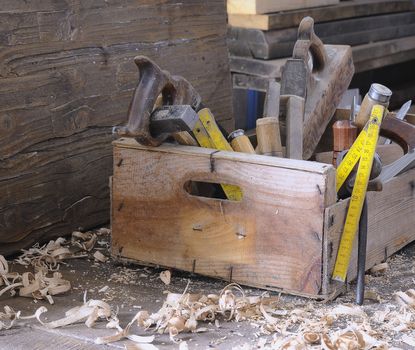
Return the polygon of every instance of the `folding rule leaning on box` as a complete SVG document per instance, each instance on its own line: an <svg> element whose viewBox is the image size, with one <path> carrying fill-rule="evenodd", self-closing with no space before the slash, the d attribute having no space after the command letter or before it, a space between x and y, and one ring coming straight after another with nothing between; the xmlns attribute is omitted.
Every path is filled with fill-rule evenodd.
<svg viewBox="0 0 415 350"><path fill-rule="evenodd" d="M347 214L333 273L332 279L344 282L346 278L353 246L353 242L357 231L364 201L365 199L374 157L379 135L380 127L385 110L383 106L379 105L375 105L372 110L370 118L365 127L361 132L358 137L337 169L336 174L336 191L340 189L359 160L360 160Z"/></svg>

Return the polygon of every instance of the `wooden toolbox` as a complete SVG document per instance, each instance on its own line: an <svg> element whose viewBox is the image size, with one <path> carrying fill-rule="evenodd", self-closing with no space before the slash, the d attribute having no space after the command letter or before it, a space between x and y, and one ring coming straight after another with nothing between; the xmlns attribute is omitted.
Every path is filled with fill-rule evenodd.
<svg viewBox="0 0 415 350"><path fill-rule="evenodd" d="M339 290L330 278L336 255L349 200L336 202L334 167L328 164L230 152L186 146L165 145L155 148L141 146L133 139L122 138L114 142L114 173L112 181L112 255L119 259L174 268L252 286L318 298L336 294ZM367 268L382 261L415 238L415 168L385 183L383 192L368 193L369 221ZM188 181L223 183L237 185L243 190L243 198L239 202L193 195L186 190ZM356 248L349 271L349 281L356 275Z"/></svg>

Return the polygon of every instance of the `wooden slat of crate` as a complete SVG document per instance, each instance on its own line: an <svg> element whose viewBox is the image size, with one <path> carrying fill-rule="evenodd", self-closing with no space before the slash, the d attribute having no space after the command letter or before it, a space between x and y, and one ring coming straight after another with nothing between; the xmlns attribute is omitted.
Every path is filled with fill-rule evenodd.
<svg viewBox="0 0 415 350"><path fill-rule="evenodd" d="M340 0L277 0L279 1L271 0L227 0L227 10L228 14L261 14L275 12L285 11L308 8L338 4Z"/></svg>
<svg viewBox="0 0 415 350"><path fill-rule="evenodd" d="M415 35L415 11L409 12L359 18L355 18L332 22L318 23L314 27L316 33L322 40L326 44L345 45L349 45L353 46L405 37ZM297 37L298 28L292 28L279 30L263 31L256 29L237 28L231 27L228 31L228 44L231 55L257 58L264 59L272 59L291 56Z"/></svg>
<svg viewBox="0 0 415 350"><path fill-rule="evenodd" d="M280 12L269 14L258 15L232 14L228 14L228 22L231 26L247 28L254 28L264 30L287 28L298 26L301 21L305 16L312 16L316 22L325 22L349 18L377 15L391 13L401 12L413 10L414 6L411 0L404 1L400 0L354 0L342 2L338 5L325 7L324 9L318 8L313 8L294 11Z"/></svg>
<svg viewBox="0 0 415 350"><path fill-rule="evenodd" d="M383 192L368 192L368 208L369 212L366 268L368 269L384 260L415 239L415 168L385 183ZM334 292L337 285L330 280L333 269L348 206L349 200L344 200L326 209L325 215L323 273L323 294L329 294ZM348 277L349 282L356 277L357 269L357 238L356 236Z"/></svg>
<svg viewBox="0 0 415 350"><path fill-rule="evenodd" d="M335 202L334 185L334 171L331 166L310 162L218 151L184 146L162 146L158 148L146 148L138 145L134 140L125 140L116 141L114 151L114 175L112 185L112 252L114 256L181 269L263 288L282 289L300 294L317 296L321 288L322 244L322 234L325 207ZM183 185L188 180L235 184L242 188L244 196L241 202L191 196L184 190Z"/></svg>

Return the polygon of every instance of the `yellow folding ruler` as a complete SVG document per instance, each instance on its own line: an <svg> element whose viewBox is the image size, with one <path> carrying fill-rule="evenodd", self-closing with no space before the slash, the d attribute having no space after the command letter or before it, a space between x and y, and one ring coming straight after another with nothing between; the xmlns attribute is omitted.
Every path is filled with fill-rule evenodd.
<svg viewBox="0 0 415 350"><path fill-rule="evenodd" d="M219 150L230 151L234 152L232 148L220 130L211 112L208 108L203 108L198 112L199 118L193 130L192 130L200 146L206 148L211 148ZM229 200L240 201L242 198L242 191L238 186L225 184L221 184L222 188L226 195Z"/></svg>
<svg viewBox="0 0 415 350"><path fill-rule="evenodd" d="M385 110L384 106L376 105L372 108L370 119L355 141L336 171L336 185L337 191L339 190L357 163L360 160L345 222L332 277L335 280L345 282L353 246L353 242L357 231L364 201L366 194L376 148L378 140L380 127Z"/></svg>

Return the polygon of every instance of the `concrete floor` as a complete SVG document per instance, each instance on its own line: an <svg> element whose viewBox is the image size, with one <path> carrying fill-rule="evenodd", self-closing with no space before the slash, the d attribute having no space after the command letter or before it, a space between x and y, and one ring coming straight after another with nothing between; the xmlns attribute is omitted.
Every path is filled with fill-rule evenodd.
<svg viewBox="0 0 415 350"><path fill-rule="evenodd" d="M7 304L16 310L21 310L24 315L32 314L41 304L47 307L47 320L51 321L63 317L66 310L82 304L84 291L88 291L88 298L106 300L114 308L119 307L120 325L125 326L140 308L153 313L160 308L165 298L163 291L182 292L190 278L190 292L217 293L228 283L185 273L173 272L172 281L169 286L164 285L158 277L161 270L130 265L126 267L113 261L98 264L88 259L68 260L66 265L60 266L63 277L71 281L73 289L64 295L54 296L55 304L51 305L44 301L35 302L28 298L4 296L0 297L0 308ZM25 323L19 322L18 326L6 331L0 331L0 349L87 349L124 348L124 342L119 342L108 345L94 345L95 337L110 335L115 331L105 329L105 322L100 322L91 330L82 323L52 330L47 330L34 320L30 320ZM254 347L258 340L255 334L258 330L247 322L221 322L221 329L207 323L208 332L195 334L180 334L180 338L187 341L190 349L230 349L236 345L249 343ZM385 301L392 300L394 291L413 288L415 245L411 244L390 260L392 274L382 277L370 278L368 288L378 292ZM168 335L157 335L154 344L161 349L178 349L178 345L171 342ZM118 282L110 277L115 273L119 276L122 271L126 271L132 276L131 283ZM351 302L354 297L354 285L350 291L339 299L338 302ZM288 296L284 296L285 301L306 304L308 300ZM380 305L369 301L364 308L367 313L373 312ZM134 324L133 333L141 335L152 335L150 331L139 330ZM398 334L392 344L401 348L408 348L400 342ZM247 294L258 295L264 291L246 288ZM11 270L24 271L22 266L13 265ZM98 292L104 286L110 287L106 293Z"/></svg>

